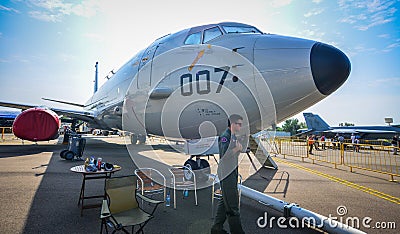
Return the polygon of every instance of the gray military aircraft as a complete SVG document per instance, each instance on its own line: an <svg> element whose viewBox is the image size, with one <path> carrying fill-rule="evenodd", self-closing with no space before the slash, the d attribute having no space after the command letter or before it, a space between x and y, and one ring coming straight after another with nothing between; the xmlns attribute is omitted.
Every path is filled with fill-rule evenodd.
<svg viewBox="0 0 400 234"><path fill-rule="evenodd" d="M319 115L311 113L303 113L308 129L302 133L305 134L315 134L320 135L324 134L326 136L332 137L336 135L336 134L345 135L348 137L352 134L358 135L363 139L391 139L395 135L400 134L400 128L393 126L344 126L332 127L327 124Z"/></svg>
<svg viewBox="0 0 400 234"><path fill-rule="evenodd" d="M195 139L208 135L217 135L226 128L226 118L232 113L238 113L244 116L247 133L252 134L284 120L315 104L337 90L347 79L350 73L350 62L347 56L337 48L317 41L265 33L253 26L240 23L225 22L194 27L161 37L146 48L138 53L117 71L94 94L84 105L62 101L50 100L80 107L82 111L76 111L0 101L0 106L10 107L25 110L16 119L14 123L15 134L21 138L33 141L51 139L55 137L60 115L66 116L87 122L90 127L107 130L119 129L131 132L133 136L133 143L137 141L137 136L151 134L174 138ZM30 134L20 134L29 128Z"/></svg>

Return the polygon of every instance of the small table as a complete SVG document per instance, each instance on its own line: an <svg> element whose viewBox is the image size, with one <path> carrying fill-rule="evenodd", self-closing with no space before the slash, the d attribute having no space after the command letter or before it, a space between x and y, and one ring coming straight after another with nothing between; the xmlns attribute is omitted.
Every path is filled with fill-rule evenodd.
<svg viewBox="0 0 400 234"><path fill-rule="evenodd" d="M84 165L81 165L70 168L70 171L77 173L79 173L83 175L83 179L80 193L78 202L78 206L82 205L81 206L81 217L83 213L83 209L88 209L92 208L101 207L101 203L99 204L88 205L84 205L84 200L97 198L101 198L105 199L106 198L106 194L101 195L89 196L85 196L85 186L86 180L101 179L103 179L110 178L112 174L122 169L120 168L122 167L114 165L114 169L110 171L107 171L103 169L95 172L87 172Z"/></svg>

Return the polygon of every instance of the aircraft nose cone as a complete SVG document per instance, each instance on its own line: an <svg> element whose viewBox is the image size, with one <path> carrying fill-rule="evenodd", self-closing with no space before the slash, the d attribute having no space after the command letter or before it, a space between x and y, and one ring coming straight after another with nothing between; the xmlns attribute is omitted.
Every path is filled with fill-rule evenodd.
<svg viewBox="0 0 400 234"><path fill-rule="evenodd" d="M350 73L351 67L350 62L348 58L343 52L336 48L332 46L322 43L318 42L313 45L311 50L310 57L311 70L313 76L314 82L320 92L325 95L329 95L341 86L347 79Z"/></svg>

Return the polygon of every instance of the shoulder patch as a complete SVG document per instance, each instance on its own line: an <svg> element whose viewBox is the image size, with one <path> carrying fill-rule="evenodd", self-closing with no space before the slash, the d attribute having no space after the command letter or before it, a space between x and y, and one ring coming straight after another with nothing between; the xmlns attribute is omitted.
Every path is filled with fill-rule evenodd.
<svg viewBox="0 0 400 234"><path fill-rule="evenodd" d="M228 141L226 137L222 137L221 140L221 142L225 143L228 142Z"/></svg>

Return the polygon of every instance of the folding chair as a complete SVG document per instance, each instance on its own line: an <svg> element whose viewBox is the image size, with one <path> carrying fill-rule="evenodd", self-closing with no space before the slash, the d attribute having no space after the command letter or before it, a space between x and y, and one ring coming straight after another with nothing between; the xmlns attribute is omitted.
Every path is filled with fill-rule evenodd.
<svg viewBox="0 0 400 234"><path fill-rule="evenodd" d="M196 177L194 172L189 168L185 166L175 165L174 165L168 170L170 171L172 175L172 179L171 183L172 183L174 194L174 209L176 209L176 190L179 189L186 190L184 189L190 190L194 189L195 199L195 204L197 207L198 203L197 196ZM186 178L190 178L191 180L186 179Z"/></svg>
<svg viewBox="0 0 400 234"><path fill-rule="evenodd" d="M163 203L163 201L156 201L148 198L140 194L136 193L136 184L137 178L133 175L130 176L116 177L106 179L105 190L106 190L107 200L103 200L100 218L102 220L100 233L103 233L103 225L107 233L108 233L107 225L113 226L114 230L112 234L119 230L129 233L125 228L131 226L132 226L132 234L134 231L134 226L139 225L139 229L136 233L143 232L144 227L153 216L156 209L159 204ZM138 206L137 197L141 198L144 201L154 205L154 207L151 213L146 212Z"/></svg>
<svg viewBox="0 0 400 234"><path fill-rule="evenodd" d="M137 190L143 195L148 195L151 197L156 194L164 193L163 194L163 201L165 201L166 197L166 180L164 176L157 170L152 168L139 168L134 171L134 172L138 179L137 182Z"/></svg>
<svg viewBox="0 0 400 234"><path fill-rule="evenodd" d="M212 191L211 189L212 194L211 198L212 202L211 211L211 218L214 218L214 199L219 200L223 199L222 198L222 192L218 175L214 174L209 176L212 180ZM240 209L241 191L240 186L238 186L239 198L239 209ZM239 173L238 180L238 184L241 185L242 183L242 177Z"/></svg>

